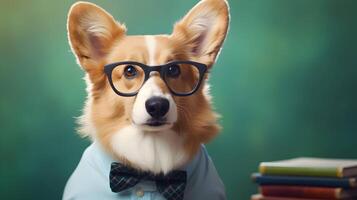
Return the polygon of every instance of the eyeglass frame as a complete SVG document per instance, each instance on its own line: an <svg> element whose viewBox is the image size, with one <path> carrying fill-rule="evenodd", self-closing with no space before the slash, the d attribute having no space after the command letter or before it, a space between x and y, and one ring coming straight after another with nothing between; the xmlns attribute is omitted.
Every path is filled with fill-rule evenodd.
<svg viewBox="0 0 357 200"><path fill-rule="evenodd" d="M199 88L201 84L205 74L207 71L207 65L198 62L185 60L183 61L174 61L161 65L150 66L139 62L133 61L129 61L117 62L105 65L104 68L104 72L106 75L108 79L110 85L112 89L117 95L127 97L131 97L137 95L141 88L150 77L150 73L154 71L159 72L160 76L165 83L167 87L171 93L177 96L189 96L195 93ZM189 64L197 68L199 72L199 78L198 82L195 87L190 92L186 93L178 93L174 91L170 87L165 77L165 69L175 64ZM114 85L112 78L112 73L115 68L121 65L134 65L140 67L144 72L145 77L143 82L139 89L137 91L130 93L125 93L118 91Z"/></svg>

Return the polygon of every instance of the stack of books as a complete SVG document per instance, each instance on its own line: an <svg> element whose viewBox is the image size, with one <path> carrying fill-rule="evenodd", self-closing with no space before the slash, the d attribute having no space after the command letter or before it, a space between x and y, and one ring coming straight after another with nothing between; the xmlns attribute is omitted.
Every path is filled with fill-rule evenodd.
<svg viewBox="0 0 357 200"><path fill-rule="evenodd" d="M357 160L335 159L309 158L297 158L293 159L271 162L261 162L259 168L259 173L254 173L252 176L253 181L259 185L260 194L256 194L252 196L251 200L319 200L334 199L357 200Z"/></svg>

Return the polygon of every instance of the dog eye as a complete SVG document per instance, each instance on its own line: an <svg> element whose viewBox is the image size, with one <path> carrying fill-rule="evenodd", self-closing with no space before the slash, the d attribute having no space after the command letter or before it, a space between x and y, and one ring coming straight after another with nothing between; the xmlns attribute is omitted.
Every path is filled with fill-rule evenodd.
<svg viewBox="0 0 357 200"><path fill-rule="evenodd" d="M181 72L180 69L179 65L175 64L173 64L169 66L167 70L167 75L168 77L175 78L179 76Z"/></svg>
<svg viewBox="0 0 357 200"><path fill-rule="evenodd" d="M124 70L124 76L128 79L132 79L136 77L137 75L137 69L132 65L127 65Z"/></svg>

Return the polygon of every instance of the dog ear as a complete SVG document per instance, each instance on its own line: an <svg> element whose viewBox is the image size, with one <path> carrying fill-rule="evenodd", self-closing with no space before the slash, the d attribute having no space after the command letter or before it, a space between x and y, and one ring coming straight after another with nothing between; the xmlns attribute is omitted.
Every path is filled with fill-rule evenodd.
<svg viewBox="0 0 357 200"><path fill-rule="evenodd" d="M73 52L76 56L78 62L87 72L94 68L98 67L110 50L115 40L125 35L126 30L125 26L120 24L108 13L103 9L91 3L83 2L77 2L71 6L68 16L67 27L69 42Z"/></svg>
<svg viewBox="0 0 357 200"><path fill-rule="evenodd" d="M216 58L219 53L224 40L226 36L229 24L229 9L228 4L226 0L202 0L185 15L182 20L175 24L173 34L172 32L172 37L176 39L185 45L185 48L189 48L193 56L210 66L215 62Z"/></svg>

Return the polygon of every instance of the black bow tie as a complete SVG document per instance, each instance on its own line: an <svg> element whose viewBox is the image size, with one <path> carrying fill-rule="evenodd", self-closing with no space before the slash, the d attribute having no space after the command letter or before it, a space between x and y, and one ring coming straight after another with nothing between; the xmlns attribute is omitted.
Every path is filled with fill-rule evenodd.
<svg viewBox="0 0 357 200"><path fill-rule="evenodd" d="M132 187L139 183L141 179L142 180L155 181L158 191L168 200L183 200L186 183L186 171L173 171L165 175L161 174L155 175L151 173L147 172L141 172L134 169L126 166L122 164L113 162L111 165L110 178L110 187L113 192L120 192L127 189Z"/></svg>

